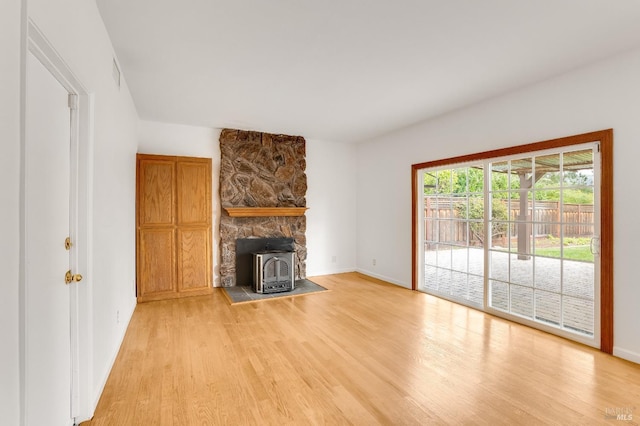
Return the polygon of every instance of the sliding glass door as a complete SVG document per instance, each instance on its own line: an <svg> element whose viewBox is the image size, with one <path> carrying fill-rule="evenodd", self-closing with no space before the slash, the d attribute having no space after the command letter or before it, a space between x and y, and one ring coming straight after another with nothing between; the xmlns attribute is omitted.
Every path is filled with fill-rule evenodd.
<svg viewBox="0 0 640 426"><path fill-rule="evenodd" d="M600 164L598 143L590 143L483 160L464 164L450 164L421 169L419 174L421 202L419 209L420 261L419 290L477 308L595 346L599 345L600 306L599 302Z"/></svg>

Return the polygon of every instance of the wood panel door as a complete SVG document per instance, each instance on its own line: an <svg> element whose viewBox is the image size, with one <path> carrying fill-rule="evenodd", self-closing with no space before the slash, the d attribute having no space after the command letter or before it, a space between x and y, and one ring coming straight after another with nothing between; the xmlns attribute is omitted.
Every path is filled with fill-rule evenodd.
<svg viewBox="0 0 640 426"><path fill-rule="evenodd" d="M137 159L137 291L138 301L158 300L211 293L211 255L211 159L138 154Z"/></svg>
<svg viewBox="0 0 640 426"><path fill-rule="evenodd" d="M211 190L211 161L206 162L184 159L176 163L178 197L177 198L177 213L178 231L177 235L178 253L178 269L177 284L180 292L185 293L199 292L205 287L210 287L211 273Z"/></svg>

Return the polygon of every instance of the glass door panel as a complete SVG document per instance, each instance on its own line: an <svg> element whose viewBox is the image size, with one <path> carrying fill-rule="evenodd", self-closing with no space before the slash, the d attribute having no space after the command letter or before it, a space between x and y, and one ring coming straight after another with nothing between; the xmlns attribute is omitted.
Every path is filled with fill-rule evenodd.
<svg viewBox="0 0 640 426"><path fill-rule="evenodd" d="M489 307L518 317L558 328L564 331L592 338L595 330L596 258L593 253L595 231L594 154L596 146L592 145L589 149L569 150L511 159L490 164L487 168L491 169L489 196L494 203L498 200L504 202L508 211L507 229L508 242L493 239L489 247L488 294ZM491 215L489 227L506 226L495 214Z"/></svg>
<svg viewBox="0 0 640 426"><path fill-rule="evenodd" d="M422 173L424 203L424 274L420 289L442 297L482 308L484 297L484 253L482 248L485 237L484 204L484 172L482 166L474 165L441 170L426 171Z"/></svg>

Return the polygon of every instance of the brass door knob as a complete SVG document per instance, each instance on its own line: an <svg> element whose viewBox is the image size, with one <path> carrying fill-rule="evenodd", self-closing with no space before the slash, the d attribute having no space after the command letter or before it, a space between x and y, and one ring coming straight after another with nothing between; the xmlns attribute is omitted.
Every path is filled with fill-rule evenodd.
<svg viewBox="0 0 640 426"><path fill-rule="evenodd" d="M81 274L72 274L70 270L65 273L65 283L68 284L72 283L73 282L80 282L83 278Z"/></svg>

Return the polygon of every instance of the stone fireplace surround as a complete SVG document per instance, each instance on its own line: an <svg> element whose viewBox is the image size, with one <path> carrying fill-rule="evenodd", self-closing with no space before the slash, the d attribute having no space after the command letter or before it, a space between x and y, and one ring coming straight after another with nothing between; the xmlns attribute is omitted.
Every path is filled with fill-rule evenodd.
<svg viewBox="0 0 640 426"><path fill-rule="evenodd" d="M306 217L305 219L307 182L306 173L306 150L304 138L297 136L278 135L258 132L228 129L223 129L220 136L221 165L220 170L220 197L223 210L220 221L220 247L221 259L220 266L221 286L226 287L236 286L236 240L246 238L266 238L289 237L294 239L296 256L295 279L306 279Z"/></svg>

